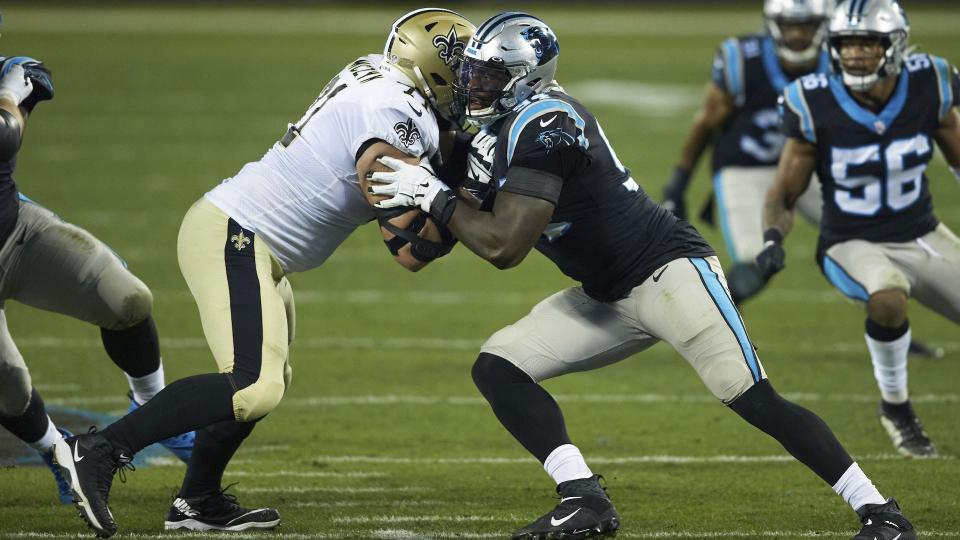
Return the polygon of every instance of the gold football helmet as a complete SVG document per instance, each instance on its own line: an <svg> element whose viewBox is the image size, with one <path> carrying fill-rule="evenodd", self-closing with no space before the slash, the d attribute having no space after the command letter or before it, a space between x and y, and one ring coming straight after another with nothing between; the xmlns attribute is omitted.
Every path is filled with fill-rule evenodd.
<svg viewBox="0 0 960 540"><path fill-rule="evenodd" d="M456 77L456 70L462 57L466 42L474 35L475 26L457 12L439 8L424 8L407 13L394 22L384 49L383 69L403 76L424 95L443 118L456 124L460 124L460 115L454 106L453 83Z"/></svg>

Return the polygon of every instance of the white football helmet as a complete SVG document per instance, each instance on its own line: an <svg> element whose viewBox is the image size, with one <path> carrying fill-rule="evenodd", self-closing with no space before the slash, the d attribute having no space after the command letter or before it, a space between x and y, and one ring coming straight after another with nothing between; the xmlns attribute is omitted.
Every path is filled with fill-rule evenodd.
<svg viewBox="0 0 960 540"><path fill-rule="evenodd" d="M843 83L851 89L857 91L867 91L881 79L897 76L901 72L909 41L909 25L905 14L896 0L847 0L837 7L829 26L829 36L828 40L831 58L835 72L842 73ZM865 37L878 39L885 52L873 73L855 74L843 70L840 54L841 42L848 37Z"/></svg>
<svg viewBox="0 0 960 540"><path fill-rule="evenodd" d="M763 15L766 28L776 44L777 54L785 61L792 64L803 64L813 61L820 52L827 34L827 23L833 14L835 6L834 0L764 0ZM800 50L795 50L786 42L781 27L781 23L816 25L816 31L810 43Z"/></svg>
<svg viewBox="0 0 960 540"><path fill-rule="evenodd" d="M456 74L456 69L467 41L473 34L475 27L460 14L446 9L436 8L425 8L409 12L394 22L384 48L384 61L381 66L382 70L404 80L417 89L445 119L459 124L459 117L454 108L453 84Z"/></svg>
<svg viewBox="0 0 960 540"><path fill-rule="evenodd" d="M541 20L529 14L520 12L503 12L492 17L480 25L464 51L464 59L460 64L454 90L459 109L472 124L479 126L488 125L507 114L517 105L530 97L555 85L554 79L559 55L559 44L554 32Z"/></svg>

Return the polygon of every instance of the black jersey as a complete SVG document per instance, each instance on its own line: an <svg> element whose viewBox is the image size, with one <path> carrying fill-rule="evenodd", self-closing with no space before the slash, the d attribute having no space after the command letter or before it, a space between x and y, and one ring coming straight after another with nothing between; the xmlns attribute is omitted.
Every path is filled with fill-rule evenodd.
<svg viewBox="0 0 960 540"><path fill-rule="evenodd" d="M712 160L713 173L727 166L773 166L777 162L785 139L779 128L779 116L777 108L777 100L786 86L799 76L784 72L777 56L773 39L767 34L754 34L725 40L718 49L713 63L712 81L734 99L735 109L720 130L714 144ZM829 57L822 51L815 73L828 73L830 69Z"/></svg>
<svg viewBox="0 0 960 540"><path fill-rule="evenodd" d="M714 251L690 224L677 218L648 197L620 162L596 120L580 103L558 90L538 95L500 121L494 128L498 134L492 177L499 190L547 199L556 206L553 215L535 247L550 259L568 276L582 283L585 292L599 301L614 301L625 296L661 266L678 257L701 257L713 255Z"/></svg>
<svg viewBox="0 0 960 540"><path fill-rule="evenodd" d="M891 98L878 114L861 107L848 92L839 75L813 75L805 77L787 87L784 93L783 128L787 136L804 140L816 146L818 159L816 171L822 184L824 211L821 224L818 257L833 244L852 239L860 239L875 242L906 242L928 233L937 226L925 171L934 151L933 135L951 108L960 104L960 76L944 59L924 54L907 57Z"/></svg>

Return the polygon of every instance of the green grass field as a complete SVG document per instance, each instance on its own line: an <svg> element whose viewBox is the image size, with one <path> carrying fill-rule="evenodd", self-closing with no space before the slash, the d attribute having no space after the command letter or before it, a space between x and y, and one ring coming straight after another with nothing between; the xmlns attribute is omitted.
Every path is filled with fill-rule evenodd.
<svg viewBox="0 0 960 540"><path fill-rule="evenodd" d="M418 274L409 274L391 261L374 226L359 229L321 269L291 277L299 305L294 384L285 399L242 446L225 478L246 505L276 505L284 517L280 530L240 538L501 538L553 506L553 484L537 463L502 429L470 381L469 369L485 337L525 314L539 299L571 284L541 255L532 255L517 269L499 272L462 248ZM389 23L405 10L184 9L45 9L25 5L5 8L2 53L39 57L52 68L58 97L34 111L15 176L23 192L109 243L153 290L168 380L214 370L192 301L174 258L176 233L184 212L202 193L264 152L302 112L337 70L359 55L380 51ZM849 538L858 526L854 515L833 491L769 439L715 402L680 356L660 345L614 366L545 383L564 408L570 433L596 472L604 474L623 519L622 538ZM774 386L824 418L886 496L896 496L925 538L960 538L960 423L960 343L955 325L912 303L913 336L947 349L945 360L913 360L909 373L916 407L943 457L915 462L898 457L876 420L877 392L863 338L863 313L832 290L813 263L815 232L801 223L787 242L788 268L765 294L745 307L743 315ZM756 11L583 10L535 11L555 27L562 45L558 80L594 110L620 157L646 189L657 197L672 168L709 71L713 49L723 37L759 28L759 1ZM52 405L119 415L126 409L126 382L101 350L96 328L12 303L5 305L10 328L41 392ZM0 466L0 538L62 538L91 536L71 508L57 505L53 482L45 467ZM139 469L112 491L111 504L123 537L181 537L162 532L162 520L184 470L180 464L164 463ZM911 11L914 44L960 63L960 11ZM960 231L960 188L938 156L929 171L939 218ZM696 207L708 193L708 165L701 164L689 203ZM697 224L710 241L722 250L719 231ZM493 12L466 12L476 22Z"/></svg>

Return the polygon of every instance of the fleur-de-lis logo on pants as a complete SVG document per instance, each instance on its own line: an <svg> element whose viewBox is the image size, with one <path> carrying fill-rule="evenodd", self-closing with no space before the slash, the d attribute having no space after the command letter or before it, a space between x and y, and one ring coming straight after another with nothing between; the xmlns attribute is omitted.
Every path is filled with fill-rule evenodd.
<svg viewBox="0 0 960 540"><path fill-rule="evenodd" d="M243 234L243 231L238 232L240 233L231 236L230 239L237 251L242 251L245 247L251 243L251 239Z"/></svg>

